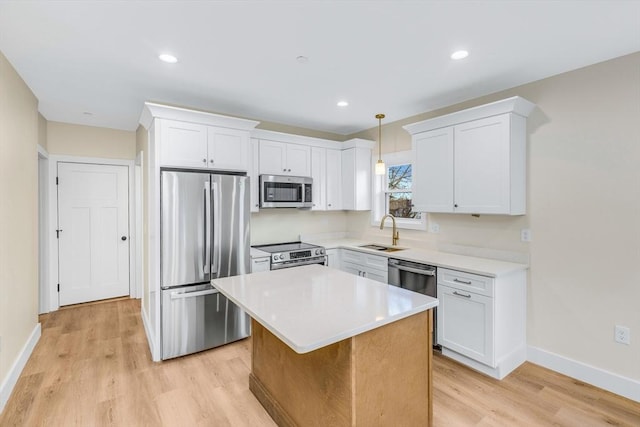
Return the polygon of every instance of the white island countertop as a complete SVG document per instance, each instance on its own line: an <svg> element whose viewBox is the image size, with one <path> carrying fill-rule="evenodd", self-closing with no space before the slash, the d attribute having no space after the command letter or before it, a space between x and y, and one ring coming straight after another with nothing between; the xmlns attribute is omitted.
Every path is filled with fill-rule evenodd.
<svg viewBox="0 0 640 427"><path fill-rule="evenodd" d="M319 265L309 265L297 267L212 280L212 284L224 295L243 309L254 319L298 353L306 353L438 306L438 299Z"/></svg>

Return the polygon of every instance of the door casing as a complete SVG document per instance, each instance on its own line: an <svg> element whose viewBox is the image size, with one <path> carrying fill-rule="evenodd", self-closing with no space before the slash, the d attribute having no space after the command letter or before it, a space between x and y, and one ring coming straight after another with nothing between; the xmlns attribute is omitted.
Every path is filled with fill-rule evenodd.
<svg viewBox="0 0 640 427"><path fill-rule="evenodd" d="M48 278L49 312L58 310L60 306L58 294L58 242L54 235L58 225L57 203L58 205L56 179L58 166L58 162L87 163L96 164L128 166L129 232L131 243L129 254L129 272L130 294L131 298L139 298L141 294L140 289L141 284L136 279L136 250L139 244L139 232L136 228L135 213L135 160L112 159L58 155L49 155L49 177L48 181L49 206L48 213L49 247Z"/></svg>

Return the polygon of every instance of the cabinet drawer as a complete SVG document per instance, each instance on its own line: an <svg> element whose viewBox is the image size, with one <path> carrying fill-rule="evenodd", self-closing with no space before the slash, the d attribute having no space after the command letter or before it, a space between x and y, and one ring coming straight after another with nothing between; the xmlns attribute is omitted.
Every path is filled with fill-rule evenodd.
<svg viewBox="0 0 640 427"><path fill-rule="evenodd" d="M364 253L356 251L348 250L343 249L342 256L342 261L352 262L360 265L363 267L367 267L380 270L387 271L388 267L388 262L386 257L382 256L371 255Z"/></svg>
<svg viewBox="0 0 640 427"><path fill-rule="evenodd" d="M442 268L438 268L438 284L450 286L457 289L491 297L493 296L494 284L494 278L489 277Z"/></svg>

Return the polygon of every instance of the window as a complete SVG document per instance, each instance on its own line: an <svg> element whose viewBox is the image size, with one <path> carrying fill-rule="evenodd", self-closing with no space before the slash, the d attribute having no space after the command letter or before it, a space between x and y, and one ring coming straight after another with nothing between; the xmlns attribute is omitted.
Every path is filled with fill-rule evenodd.
<svg viewBox="0 0 640 427"><path fill-rule="evenodd" d="M398 165L389 165L387 168L386 178L385 203L385 213L391 213L395 218L421 219L421 213L412 210L412 163L406 163Z"/></svg>
<svg viewBox="0 0 640 427"><path fill-rule="evenodd" d="M386 166L386 172L384 176L374 176L374 208L372 212L372 225L379 225L382 215L391 214L396 218L396 223L399 228L417 229L426 230L426 214L414 211L412 201L412 151L407 151L387 154L382 156Z"/></svg>

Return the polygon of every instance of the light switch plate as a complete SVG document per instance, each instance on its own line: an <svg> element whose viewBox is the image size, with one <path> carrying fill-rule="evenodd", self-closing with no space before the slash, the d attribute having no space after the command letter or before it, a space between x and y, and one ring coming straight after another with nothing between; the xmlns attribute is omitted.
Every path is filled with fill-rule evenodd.
<svg viewBox="0 0 640 427"><path fill-rule="evenodd" d="M531 240L531 230L527 228L523 228L525 229L521 229L521 241L524 242L530 242Z"/></svg>
<svg viewBox="0 0 640 427"><path fill-rule="evenodd" d="M440 228L438 223L430 222L429 223L429 232L435 234L439 233L440 232Z"/></svg>

